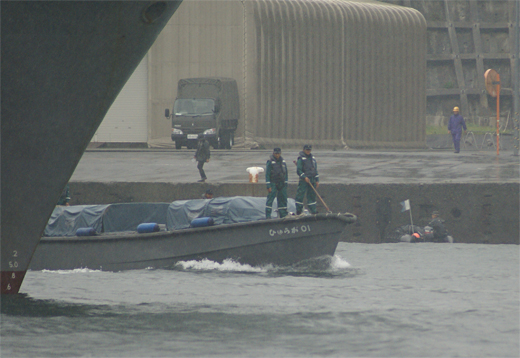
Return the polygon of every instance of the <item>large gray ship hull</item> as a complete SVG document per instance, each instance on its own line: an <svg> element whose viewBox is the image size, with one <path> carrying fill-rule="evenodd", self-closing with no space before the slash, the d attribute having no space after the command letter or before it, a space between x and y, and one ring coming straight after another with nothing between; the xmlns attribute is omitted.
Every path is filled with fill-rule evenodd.
<svg viewBox="0 0 520 358"><path fill-rule="evenodd" d="M308 259L325 255L333 255L340 240L344 238L346 226L356 220L356 216L349 214L319 214L302 217L289 217L278 219L186 229L182 230L142 234L107 234L90 237L72 237L42 238L30 264L30 270L67 270L83 268L111 271L152 268L169 268L179 261L208 259L219 263L228 258L238 262L255 266L268 264L281 265L290 265Z"/></svg>
<svg viewBox="0 0 520 358"><path fill-rule="evenodd" d="M1 1L1 12L1 264L0 281L2 294L14 294L18 293L28 266L45 227L61 193L75 169L85 149L116 97L179 5L181 1Z"/></svg>

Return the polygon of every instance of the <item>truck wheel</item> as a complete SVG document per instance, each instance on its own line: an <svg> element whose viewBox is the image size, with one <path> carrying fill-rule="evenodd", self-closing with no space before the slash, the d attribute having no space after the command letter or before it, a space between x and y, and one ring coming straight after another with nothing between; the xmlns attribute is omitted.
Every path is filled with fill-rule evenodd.
<svg viewBox="0 0 520 358"><path fill-rule="evenodd" d="M232 137L230 133L227 137L228 137L228 138L226 142L226 149L231 149L233 145Z"/></svg>
<svg viewBox="0 0 520 358"><path fill-rule="evenodd" d="M175 142L175 148L177 149L181 149L182 145L180 142Z"/></svg>
<svg viewBox="0 0 520 358"><path fill-rule="evenodd" d="M226 133L223 133L221 137L221 147L227 149L231 149L232 145L232 137L231 133Z"/></svg>

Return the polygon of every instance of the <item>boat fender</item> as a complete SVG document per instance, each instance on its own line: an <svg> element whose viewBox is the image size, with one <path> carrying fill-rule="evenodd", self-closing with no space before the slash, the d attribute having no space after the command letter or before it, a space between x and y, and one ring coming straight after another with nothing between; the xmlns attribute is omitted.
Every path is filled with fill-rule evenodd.
<svg viewBox="0 0 520 358"><path fill-rule="evenodd" d="M142 223L137 226L137 232L140 233L147 233L156 232L160 231L160 228L158 224L156 223Z"/></svg>
<svg viewBox="0 0 520 358"><path fill-rule="evenodd" d="M78 228L76 232L76 236L93 236L97 235L97 233L95 229L91 227L84 227L82 228Z"/></svg>
<svg viewBox="0 0 520 358"><path fill-rule="evenodd" d="M212 226L214 223L214 221L212 217L200 217L202 218L197 218L191 221L191 227L201 227Z"/></svg>

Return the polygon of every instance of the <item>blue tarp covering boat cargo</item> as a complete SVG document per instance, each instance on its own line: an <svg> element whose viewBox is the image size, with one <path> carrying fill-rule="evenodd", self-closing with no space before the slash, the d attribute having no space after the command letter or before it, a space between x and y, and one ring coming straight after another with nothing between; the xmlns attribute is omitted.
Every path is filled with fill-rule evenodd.
<svg viewBox="0 0 520 358"><path fill-rule="evenodd" d="M54 210L49 220L44 232L44 236L54 237L65 236L75 236L77 229L85 227L90 227L95 229L97 233L136 231L139 224L144 223L151 222L159 224L166 224L166 213L168 209L169 203L123 203L119 204L97 205L57 206Z"/></svg>
<svg viewBox="0 0 520 358"><path fill-rule="evenodd" d="M236 197L222 197L211 199L181 200L177 201L171 203L168 209L166 221L166 226L168 230L176 230L189 228L192 220L203 217L213 217L214 225L247 222L265 219L265 211L266 197L234 196ZM296 212L294 199L288 199L288 212ZM272 217L277 219L277 199L273 204L273 212Z"/></svg>
<svg viewBox="0 0 520 358"><path fill-rule="evenodd" d="M56 206L43 235L48 237L75 236L78 229L90 227L95 229L97 233L107 233L136 231L139 224L146 223L154 223L166 225L167 230L176 230L189 228L192 220L203 217L211 217L215 225L255 221L265 219L265 209L266 197L251 197L237 196L235 197L222 197L210 199L181 200L170 203L127 203L100 205ZM295 204L293 199L288 199L288 211L295 212ZM277 218L277 200L273 204L273 218Z"/></svg>

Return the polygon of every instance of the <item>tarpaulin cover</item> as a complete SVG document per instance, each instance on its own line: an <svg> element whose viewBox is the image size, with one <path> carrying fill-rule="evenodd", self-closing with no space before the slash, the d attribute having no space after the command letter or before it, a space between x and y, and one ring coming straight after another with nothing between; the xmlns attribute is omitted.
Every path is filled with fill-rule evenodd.
<svg viewBox="0 0 520 358"><path fill-rule="evenodd" d="M103 218L103 226L104 232L136 231L139 224L144 223L149 223L166 224L166 213L168 209L169 203L122 203L118 204L111 204L105 211Z"/></svg>
<svg viewBox="0 0 520 358"><path fill-rule="evenodd" d="M44 236L75 236L77 229L81 228L90 227L94 228L98 233L102 231L102 219L104 211L110 205L79 205L77 206L57 206L53 212L44 231Z"/></svg>
<svg viewBox="0 0 520 358"><path fill-rule="evenodd" d="M192 220L202 217L212 217L215 225L254 221L258 220L265 219L265 214L266 198L260 197L234 196L236 197L222 197L211 199L182 200L171 203L168 209L166 221L167 230L176 230L189 228ZM288 199L288 212L296 212L294 199ZM273 206L273 212L272 217L277 217L277 200L275 199Z"/></svg>
<svg viewBox="0 0 520 358"><path fill-rule="evenodd" d="M57 206L54 210L52 215L44 232L44 236L75 236L78 228L87 227L93 227L98 233L107 232L113 232L136 231L139 224L144 223L149 223L166 224L166 213L168 209L169 203L120 203L122 204L99 205Z"/></svg>

